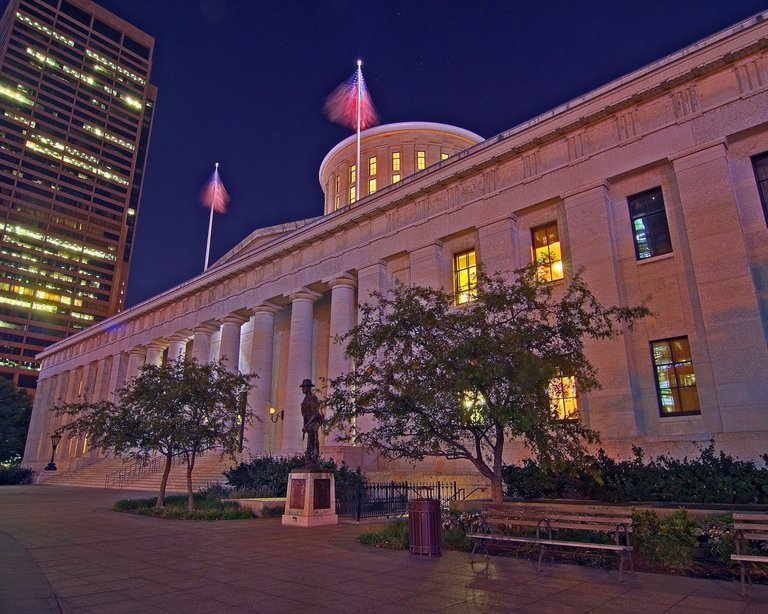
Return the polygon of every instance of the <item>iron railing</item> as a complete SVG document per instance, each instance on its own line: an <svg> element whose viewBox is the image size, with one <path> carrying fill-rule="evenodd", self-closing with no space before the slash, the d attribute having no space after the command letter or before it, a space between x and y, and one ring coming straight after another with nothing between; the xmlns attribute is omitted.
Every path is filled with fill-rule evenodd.
<svg viewBox="0 0 768 614"><path fill-rule="evenodd" d="M336 500L336 511L339 516L355 518L359 520L365 518L402 516L407 513L409 499L421 497L434 498L441 500L441 506L446 507L451 500L462 500L464 496L464 489L457 487L456 482L449 483L439 482L411 482L367 483L346 489L340 489L337 485Z"/></svg>
<svg viewBox="0 0 768 614"><path fill-rule="evenodd" d="M155 456L147 461L137 460L125 466L119 470L106 475L104 485L104 489L114 488L118 490L144 476L151 475L156 473L164 468L166 458L163 456ZM171 464L175 464L176 458L174 457Z"/></svg>

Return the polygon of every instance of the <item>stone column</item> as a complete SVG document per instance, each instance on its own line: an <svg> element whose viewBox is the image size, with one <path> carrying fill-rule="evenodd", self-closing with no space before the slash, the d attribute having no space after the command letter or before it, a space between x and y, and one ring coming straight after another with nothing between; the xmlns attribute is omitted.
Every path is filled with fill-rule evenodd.
<svg viewBox="0 0 768 614"><path fill-rule="evenodd" d="M50 411L50 407L54 404L52 401L56 386L57 375L38 381L28 433L26 441L22 464L31 468L36 471L41 469L50 457L45 455L50 453L50 440L51 424L55 417Z"/></svg>
<svg viewBox="0 0 768 614"><path fill-rule="evenodd" d="M519 268L518 252L519 253L517 236L518 232L518 224L515 216L510 216L490 223L478 228L479 242L477 249L478 262L482 262L486 274L501 273L508 274Z"/></svg>
<svg viewBox="0 0 768 614"><path fill-rule="evenodd" d="M411 280L413 285L427 286L435 288L444 288L446 279L444 273L443 253L442 242L435 242L412 251L410 254L411 268Z"/></svg>
<svg viewBox="0 0 768 614"><path fill-rule="evenodd" d="M266 443L266 432L269 425L269 409L271 401L274 334L274 316L280 310L279 306L267 302L255 308L252 320L252 338L250 370L259 376L248 394L248 406L254 417L252 424L247 427L244 444L250 450L251 454L260 454L265 451Z"/></svg>
<svg viewBox="0 0 768 614"><path fill-rule="evenodd" d="M64 396L64 403L72 403L77 401L79 397L84 367L79 367L70 371ZM70 459L74 454L74 448L76 445L77 439L70 436L69 432L65 432L61 441L57 449L57 459L67 462L66 466L61 468L68 468ZM68 417L61 417L61 425L67 424L72 419Z"/></svg>
<svg viewBox="0 0 768 614"><path fill-rule="evenodd" d="M331 288L331 307L329 329L329 340L327 378L329 382L335 378L349 371L351 367L351 361L345 354L345 345L336 341L336 337L345 334L355 326L357 305L355 299L356 280L350 275L345 275L331 280L327 283ZM331 432L324 443L332 443L337 440ZM331 417L327 412L326 419ZM330 383L328 392L330 394Z"/></svg>
<svg viewBox="0 0 768 614"><path fill-rule="evenodd" d="M116 401L115 394L118 389L123 385L125 380L124 373L121 373L124 369L122 352L111 356L111 366L109 379L106 392L105 399L111 401Z"/></svg>
<svg viewBox="0 0 768 614"><path fill-rule="evenodd" d="M148 344L146 350L146 356L145 363L148 365L161 366L162 364L163 353L166 346L166 340L162 339L157 339Z"/></svg>
<svg viewBox="0 0 768 614"><path fill-rule="evenodd" d="M219 359L226 368L233 372L237 372L239 368L241 326L250 319L247 315L240 313L233 313L226 316L222 319L221 332L221 337L219 351Z"/></svg>
<svg viewBox="0 0 768 614"><path fill-rule="evenodd" d="M205 363L210 361L211 345L211 337L218 329L218 324L214 321L209 321L199 325L193 329L193 340L190 358L201 363Z"/></svg>
<svg viewBox="0 0 768 614"><path fill-rule="evenodd" d="M375 302L370 295L375 292L385 293L389 288L389 278L387 273L386 262L382 261L377 261L358 269L358 322L360 322L360 308L363 304ZM361 416L356 423L357 429L364 430L370 427L372 419L370 416Z"/></svg>
<svg viewBox="0 0 768 614"><path fill-rule="evenodd" d="M313 350L313 304L320 294L307 288L302 288L289 296L292 306L288 354L286 407L284 424L281 451L285 454L302 452L302 433L303 421L300 410L301 403L304 397L299 387L304 379L312 378Z"/></svg>
<svg viewBox="0 0 768 614"><path fill-rule="evenodd" d="M126 383L134 377L138 375L140 367L144 364L146 355L146 348L142 346L137 346L128 351L128 363L126 373Z"/></svg>
<svg viewBox="0 0 768 614"><path fill-rule="evenodd" d="M169 361L181 358L184 358L186 351L186 347L189 337L188 333L180 332L174 334L169 337L168 354L167 356Z"/></svg>

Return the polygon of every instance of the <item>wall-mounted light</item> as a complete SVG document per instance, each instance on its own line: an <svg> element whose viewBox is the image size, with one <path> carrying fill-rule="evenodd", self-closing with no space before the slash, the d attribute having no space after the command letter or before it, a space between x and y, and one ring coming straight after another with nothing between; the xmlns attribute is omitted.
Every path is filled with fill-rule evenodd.
<svg viewBox="0 0 768 614"><path fill-rule="evenodd" d="M284 420L284 410L277 411L274 407L269 407L269 413L270 419L273 423L277 423L279 419L280 420Z"/></svg>

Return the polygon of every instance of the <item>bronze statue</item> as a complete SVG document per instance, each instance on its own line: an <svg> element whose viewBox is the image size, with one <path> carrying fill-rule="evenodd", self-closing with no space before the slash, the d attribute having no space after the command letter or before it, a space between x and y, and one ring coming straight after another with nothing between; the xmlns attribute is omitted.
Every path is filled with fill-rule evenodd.
<svg viewBox="0 0 768 614"><path fill-rule="evenodd" d="M301 404L301 409L304 425L302 429L303 436L307 435L307 442L306 455L307 459L314 460L319 459L319 430L323 423L323 417L320 411L320 402L316 395L312 392L314 385L310 379L304 379L300 387L305 396Z"/></svg>

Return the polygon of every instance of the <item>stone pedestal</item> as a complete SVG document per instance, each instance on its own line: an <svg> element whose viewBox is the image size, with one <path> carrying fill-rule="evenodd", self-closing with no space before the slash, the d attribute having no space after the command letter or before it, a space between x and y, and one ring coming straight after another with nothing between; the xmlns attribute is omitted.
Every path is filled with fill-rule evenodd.
<svg viewBox="0 0 768 614"><path fill-rule="evenodd" d="M282 524L286 526L295 526L308 527L333 524L338 524L338 517L335 511L335 479L333 473L329 472L305 469L298 469L291 472L289 476L285 513L282 517Z"/></svg>

